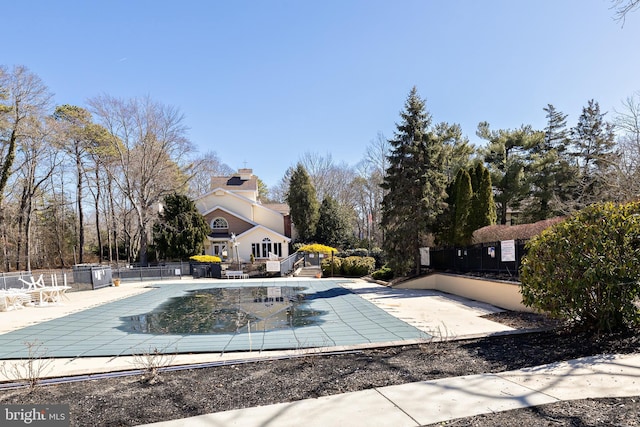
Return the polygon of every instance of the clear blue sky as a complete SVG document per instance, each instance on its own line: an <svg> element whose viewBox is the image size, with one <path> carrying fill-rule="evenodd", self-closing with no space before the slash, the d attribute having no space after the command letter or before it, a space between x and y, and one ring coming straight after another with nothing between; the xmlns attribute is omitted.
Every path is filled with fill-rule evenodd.
<svg viewBox="0 0 640 427"><path fill-rule="evenodd" d="M609 0L253 0L190 0L180 1L148 0L22 0L3 3L0 65L24 65L41 77L55 95L55 103L85 106L86 99L103 93L125 98L149 95L155 100L179 108L185 115L190 138L202 152L212 150L232 168L249 167L271 187L306 152L332 155L334 161L353 165L363 158L367 145L380 132L391 138L407 95L414 84L437 122L459 123L472 142L483 144L474 134L479 121L488 121L494 129L519 127L522 123L544 128L544 108L549 102L568 115L571 127L590 98L598 101L605 112L620 109L622 100L640 90L640 10L629 15L624 26L614 20Z"/></svg>

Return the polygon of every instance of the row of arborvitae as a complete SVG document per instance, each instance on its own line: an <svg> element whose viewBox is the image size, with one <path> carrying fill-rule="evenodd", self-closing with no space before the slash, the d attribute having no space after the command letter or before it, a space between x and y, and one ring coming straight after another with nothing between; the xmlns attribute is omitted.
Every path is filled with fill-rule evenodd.
<svg viewBox="0 0 640 427"><path fill-rule="evenodd" d="M527 244L528 251L523 263L520 275L524 304L579 326L601 332L610 332L640 326L640 309L639 305L640 287L640 202L619 205L610 203L592 205L544 231Z"/></svg>

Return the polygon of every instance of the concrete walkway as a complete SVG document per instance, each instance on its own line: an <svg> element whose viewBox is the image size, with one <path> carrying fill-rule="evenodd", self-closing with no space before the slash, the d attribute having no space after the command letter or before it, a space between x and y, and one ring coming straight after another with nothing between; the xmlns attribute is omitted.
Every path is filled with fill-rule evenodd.
<svg viewBox="0 0 640 427"><path fill-rule="evenodd" d="M473 375L385 387L282 404L228 411L146 425L157 427L210 427L214 426L237 427L341 426L356 427L391 426L400 427L418 426L477 415L551 403L559 401L589 398L634 396L640 395L640 355L623 356L598 356L496 374Z"/></svg>

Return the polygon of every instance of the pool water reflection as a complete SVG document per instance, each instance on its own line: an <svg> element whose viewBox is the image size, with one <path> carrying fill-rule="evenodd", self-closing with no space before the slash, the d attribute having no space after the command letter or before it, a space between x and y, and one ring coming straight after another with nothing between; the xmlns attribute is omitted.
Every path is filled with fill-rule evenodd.
<svg viewBox="0 0 640 427"><path fill-rule="evenodd" d="M307 288L299 287L275 287L258 287L214 288L189 291L186 295L172 298L151 312L123 318L125 324L124 329L130 332L157 334L221 334L266 331L295 328L321 323L321 317L325 312L310 309L303 292Z"/></svg>

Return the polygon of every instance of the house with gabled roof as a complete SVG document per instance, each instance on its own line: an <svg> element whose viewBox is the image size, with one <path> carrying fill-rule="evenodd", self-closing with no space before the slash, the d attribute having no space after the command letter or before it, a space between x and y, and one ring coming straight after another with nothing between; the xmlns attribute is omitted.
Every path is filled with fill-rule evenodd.
<svg viewBox="0 0 640 427"><path fill-rule="evenodd" d="M196 206L211 228L205 243L205 254L218 256L227 262L249 262L252 255L255 260L281 259L289 256L289 247L292 237L292 229L288 206L284 204L262 204L258 197L258 181L251 169L239 169L235 175L224 177L212 177L211 182L211 191L195 200Z"/></svg>

